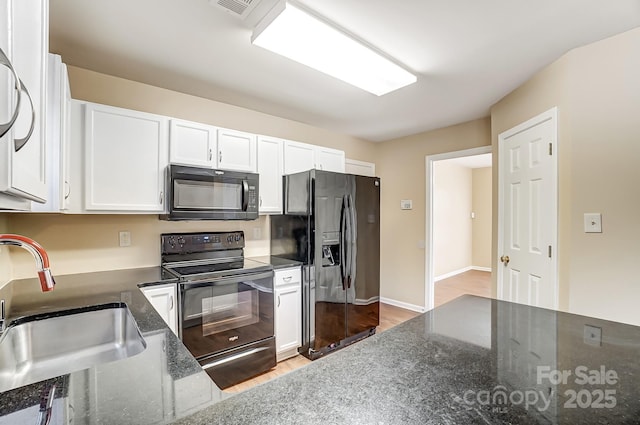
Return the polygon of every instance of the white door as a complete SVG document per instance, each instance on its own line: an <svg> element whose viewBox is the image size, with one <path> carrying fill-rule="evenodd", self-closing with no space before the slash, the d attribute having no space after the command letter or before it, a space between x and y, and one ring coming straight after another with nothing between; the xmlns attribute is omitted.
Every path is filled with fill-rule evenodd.
<svg viewBox="0 0 640 425"><path fill-rule="evenodd" d="M554 108L499 135L499 232L498 297L504 300L552 309L557 309L557 161L557 110Z"/></svg>

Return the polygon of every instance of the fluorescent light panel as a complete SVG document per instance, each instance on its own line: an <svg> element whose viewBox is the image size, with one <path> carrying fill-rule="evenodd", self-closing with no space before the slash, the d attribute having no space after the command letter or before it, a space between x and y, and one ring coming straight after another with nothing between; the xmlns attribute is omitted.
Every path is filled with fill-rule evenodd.
<svg viewBox="0 0 640 425"><path fill-rule="evenodd" d="M277 15L273 19L268 15L254 30L252 43L334 77L379 96L416 82L416 76L338 30L292 4L286 2L277 6L273 13ZM278 15L278 9L282 9Z"/></svg>

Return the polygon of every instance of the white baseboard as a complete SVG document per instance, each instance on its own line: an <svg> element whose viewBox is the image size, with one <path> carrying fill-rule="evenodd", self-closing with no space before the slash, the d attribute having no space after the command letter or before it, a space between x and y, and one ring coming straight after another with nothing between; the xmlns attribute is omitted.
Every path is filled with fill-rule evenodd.
<svg viewBox="0 0 640 425"><path fill-rule="evenodd" d="M471 269L474 270L488 272L492 272L492 269L489 267L472 266Z"/></svg>
<svg viewBox="0 0 640 425"><path fill-rule="evenodd" d="M420 306L407 303L383 297L380 297L380 302L398 307L417 312L422 313L423 313L427 310L422 306Z"/></svg>
<svg viewBox="0 0 640 425"><path fill-rule="evenodd" d="M464 268L456 270L437 276L434 277L434 282L435 282L452 277L459 274L472 270L472 266L469 266Z"/></svg>
<svg viewBox="0 0 640 425"><path fill-rule="evenodd" d="M434 282L435 282L449 278L468 271L473 270L489 272L493 271L491 269L491 268L486 267L474 266L469 266L464 268L447 273L434 277Z"/></svg>

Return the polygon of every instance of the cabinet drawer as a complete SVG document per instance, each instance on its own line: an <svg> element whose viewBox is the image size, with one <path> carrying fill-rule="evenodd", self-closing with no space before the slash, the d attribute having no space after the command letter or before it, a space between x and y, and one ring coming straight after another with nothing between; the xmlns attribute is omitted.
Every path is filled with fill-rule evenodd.
<svg viewBox="0 0 640 425"><path fill-rule="evenodd" d="M300 267L289 268L275 271L274 284L275 287L283 286L301 282L301 271Z"/></svg>

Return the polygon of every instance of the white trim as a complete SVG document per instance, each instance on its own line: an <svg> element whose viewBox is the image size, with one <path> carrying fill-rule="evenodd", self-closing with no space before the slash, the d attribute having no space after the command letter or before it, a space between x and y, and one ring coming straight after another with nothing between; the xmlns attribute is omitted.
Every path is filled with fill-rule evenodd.
<svg viewBox="0 0 640 425"><path fill-rule="evenodd" d="M467 156L471 156L484 154L492 152L492 146L481 147L439 154L431 155L425 157L426 167L426 197L425 220L425 239L426 243L425 250L425 299L424 303L426 310L430 310L434 308L434 286L435 282L433 274L433 219L432 221L433 213L433 162L443 160Z"/></svg>
<svg viewBox="0 0 640 425"><path fill-rule="evenodd" d="M468 271L472 270L472 266L469 266L464 268L456 270L440 275L434 277L434 282L435 282L449 278Z"/></svg>
<svg viewBox="0 0 640 425"><path fill-rule="evenodd" d="M424 307L395 300L383 297L380 297L380 302L383 303L398 307L417 312L422 313L426 311Z"/></svg>
<svg viewBox="0 0 640 425"><path fill-rule="evenodd" d="M373 296L375 297L371 297L368 299L354 299L353 305L368 305L380 300L378 296Z"/></svg>
<svg viewBox="0 0 640 425"><path fill-rule="evenodd" d="M552 174L551 178L555 180L555 195L554 199L555 207L555 215L551 218L552 236L552 245L554 253L551 274L555 279L554 309L558 309L559 286L558 265L558 192L558 107L554 107L510 129L503 132L498 135L498 164L494 164L498 169L498 181L497 185L498 197L498 205L497 254L495 259L496 263L497 279L497 296L499 300L503 291L503 268L499 258L504 249L503 239L504 233L503 229L504 223L503 213L504 207L504 195L502 191L503 162L501 153L506 139L546 121L550 120L553 124L552 146L553 150L552 161Z"/></svg>
<svg viewBox="0 0 640 425"><path fill-rule="evenodd" d="M471 267L472 270L487 272L492 272L492 268L490 267L472 266Z"/></svg>

